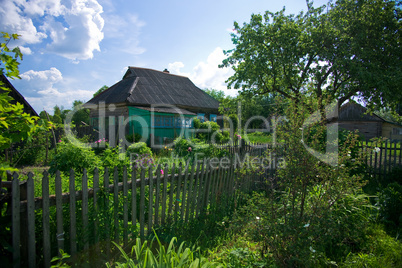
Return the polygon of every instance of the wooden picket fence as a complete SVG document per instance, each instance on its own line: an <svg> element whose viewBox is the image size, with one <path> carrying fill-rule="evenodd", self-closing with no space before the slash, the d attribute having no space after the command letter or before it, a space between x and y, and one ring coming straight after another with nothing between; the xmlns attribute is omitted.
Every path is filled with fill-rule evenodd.
<svg viewBox="0 0 402 268"><path fill-rule="evenodd" d="M401 142L382 141L384 142L365 142L360 144L360 149L365 153L366 157L367 170L366 171L368 175L375 177L380 180L385 179L391 172L395 172L394 169L399 168L399 170L402 170L402 153Z"/></svg>
<svg viewBox="0 0 402 268"><path fill-rule="evenodd" d="M255 177L238 181L234 165L230 164L225 167L215 167L205 161L189 167L178 166L177 172L174 164L170 173L167 165L162 169L159 165L155 171L152 167L130 170L125 167L122 171L116 167L111 175L106 168L102 177L96 168L90 181L85 169L81 178L81 190L77 191L75 173L71 170L69 178L69 192L62 193L62 177L58 171L53 177L46 171L42 173L41 197L34 197L34 176L30 172L26 181L16 173L12 174L11 206L8 210L11 215L12 229L13 267L23 267L50 266L52 257L56 256L60 249L69 253L73 258L79 254L87 254L87 258L101 253L110 257L112 241L125 246L138 236L144 239L153 232L153 228L168 223L181 222L186 223L204 213L210 213L209 208L220 205L224 205L230 198L234 198L235 189L249 190ZM101 224L100 215L105 208L110 213L109 218ZM55 189L55 195L49 195L49 185ZM136 232L130 231L137 226Z"/></svg>

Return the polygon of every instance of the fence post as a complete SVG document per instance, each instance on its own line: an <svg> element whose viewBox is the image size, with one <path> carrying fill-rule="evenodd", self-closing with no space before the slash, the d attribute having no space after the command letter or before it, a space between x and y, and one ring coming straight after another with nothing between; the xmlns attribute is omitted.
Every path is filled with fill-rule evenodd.
<svg viewBox="0 0 402 268"><path fill-rule="evenodd" d="M149 195L148 214L148 224L147 233L149 236L152 232L152 228L153 210L153 174L152 165L150 165L148 169L149 187Z"/></svg>
<svg viewBox="0 0 402 268"><path fill-rule="evenodd" d="M50 225L49 204L49 181L48 172L44 170L43 174L42 183L42 197L43 205L42 210L43 232L43 246L44 266L46 267L50 267L51 254L50 235Z"/></svg>
<svg viewBox="0 0 402 268"><path fill-rule="evenodd" d="M31 267L35 267L36 263L36 252L35 247L36 249L35 236L35 214L34 191L34 186L33 175L30 171L30 173L28 173L27 188L27 215L28 237L28 266Z"/></svg>
<svg viewBox="0 0 402 268"><path fill-rule="evenodd" d="M71 255L74 258L77 251L76 238L76 206L75 185L75 179L74 172L71 168L70 173L69 179L70 203L70 247Z"/></svg>
<svg viewBox="0 0 402 268"><path fill-rule="evenodd" d="M18 268L16 267L20 267L20 261L21 257L20 252L20 234L21 236L20 229L21 225L19 224L21 223L20 219L20 189L18 175L17 173L14 173L14 177L12 183L12 239L13 245L12 243L13 249L13 267Z"/></svg>
<svg viewBox="0 0 402 268"><path fill-rule="evenodd" d="M56 233L58 248L59 257L61 257L60 253L60 249L64 250L64 241L63 220L63 215L62 194L62 189L60 171L57 170L56 173L55 184L56 204L56 208L57 228L57 233Z"/></svg>

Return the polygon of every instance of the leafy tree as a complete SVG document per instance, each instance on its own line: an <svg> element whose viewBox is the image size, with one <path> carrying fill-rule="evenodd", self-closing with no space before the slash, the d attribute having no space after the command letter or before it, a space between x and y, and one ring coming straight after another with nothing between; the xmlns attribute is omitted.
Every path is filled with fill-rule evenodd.
<svg viewBox="0 0 402 268"><path fill-rule="evenodd" d="M73 103L73 109L77 109L72 118L72 122L77 126L84 125L89 125L90 118L89 113L89 109L82 108L83 102L78 100L75 100Z"/></svg>
<svg viewBox="0 0 402 268"><path fill-rule="evenodd" d="M212 97L220 102L224 99L225 99L225 94L222 90L210 89L203 89L204 93L205 92Z"/></svg>
<svg viewBox="0 0 402 268"><path fill-rule="evenodd" d="M12 104L13 98L8 95L10 89L6 88L3 83L0 82L0 150L2 150L10 148L11 144L20 141L30 139L32 135L38 128L42 127L46 128L46 125L36 124L36 123L39 118L35 116L31 116L24 112L24 106L20 103ZM8 35L10 34L1 31L1 39L5 41L4 43L0 43L0 76L4 75L9 78L19 78L18 59L22 60L22 54L18 47L12 49L8 48L9 41L19 39L17 34ZM0 173L10 169L9 165L5 163L0 163Z"/></svg>
<svg viewBox="0 0 402 268"><path fill-rule="evenodd" d="M309 107L308 98L301 98L302 95L328 101L337 100L339 105L353 97L358 97L372 106L381 107L385 105L395 105L401 102L400 86L402 82L401 57L401 25L400 6L396 1L378 0L338 0L316 9L308 2L309 9L307 13L302 12L297 15L285 15L285 9L275 13L267 11L264 15L253 14L249 23L244 23L242 27L235 21L234 26L236 32L231 35L235 48L226 52L228 56L220 67L231 66L235 72L228 80L228 85L255 94L277 93L289 99ZM319 106L322 110L324 102Z"/></svg>
<svg viewBox="0 0 402 268"><path fill-rule="evenodd" d="M97 91L93 94L93 98L94 97L98 95L109 88L109 87L105 85L103 86Z"/></svg>

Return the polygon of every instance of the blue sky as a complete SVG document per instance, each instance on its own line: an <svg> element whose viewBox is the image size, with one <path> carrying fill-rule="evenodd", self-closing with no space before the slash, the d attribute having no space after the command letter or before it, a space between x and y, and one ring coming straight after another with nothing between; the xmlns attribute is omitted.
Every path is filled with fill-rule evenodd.
<svg viewBox="0 0 402 268"><path fill-rule="evenodd" d="M294 14L306 9L306 0L265 1L259 0L205 0L201 1L179 0L160 1L156 0L31 0L0 0L0 31L21 34L20 39L9 46L20 46L24 56L20 68L21 80L11 80L13 84L30 103L38 113L44 109L52 113L55 105L62 106L66 109L70 109L74 100L88 101L97 90L104 85L110 86L119 81L129 66L143 67L163 71L166 67L171 73L187 76L201 89L212 88L225 91L226 95L236 95L236 90L226 88L225 80L233 73L230 69L219 69L218 66L225 57L222 51L234 48L230 35L235 20L241 24L250 20L251 14L262 13L268 10L275 12L285 6L288 13ZM316 0L314 6L325 4L326 0Z"/></svg>

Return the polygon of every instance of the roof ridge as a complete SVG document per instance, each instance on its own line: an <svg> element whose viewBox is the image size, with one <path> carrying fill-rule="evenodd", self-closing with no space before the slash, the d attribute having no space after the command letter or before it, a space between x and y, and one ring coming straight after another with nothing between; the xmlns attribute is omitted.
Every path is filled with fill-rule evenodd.
<svg viewBox="0 0 402 268"><path fill-rule="evenodd" d="M139 69L153 71L166 74L167 75L171 75L185 78L190 79L186 76L176 74L168 73L158 70L149 68L142 67L128 66L129 69Z"/></svg>

